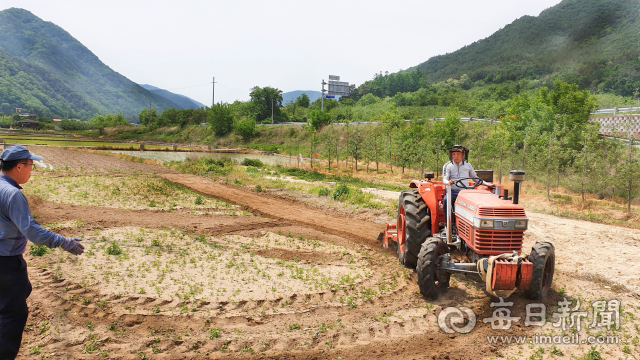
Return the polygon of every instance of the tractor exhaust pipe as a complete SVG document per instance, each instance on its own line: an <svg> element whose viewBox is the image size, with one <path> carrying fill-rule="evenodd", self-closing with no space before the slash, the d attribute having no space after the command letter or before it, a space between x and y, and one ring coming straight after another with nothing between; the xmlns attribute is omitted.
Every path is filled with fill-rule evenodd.
<svg viewBox="0 0 640 360"><path fill-rule="evenodd" d="M524 181L525 179L525 172L520 170L511 170L509 173L509 180L514 182L513 204L518 204L519 202L520 183Z"/></svg>

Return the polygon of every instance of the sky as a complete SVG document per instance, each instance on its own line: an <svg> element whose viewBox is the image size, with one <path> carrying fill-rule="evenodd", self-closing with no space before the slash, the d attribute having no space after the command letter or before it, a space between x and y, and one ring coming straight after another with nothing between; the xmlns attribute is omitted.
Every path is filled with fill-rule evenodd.
<svg viewBox="0 0 640 360"><path fill-rule="evenodd" d="M322 79L328 80L328 75L339 75L343 81L359 85L379 72L396 72L419 64L436 55L449 53L490 35L524 15L538 16L543 10L558 4L561 0L421 0L369 1L247 0L208 1L202 0L109 0L0 0L0 10L16 7L28 10L42 19L62 27L114 70L139 84L148 84L187 96L206 105L212 104L212 78L215 77L215 102L230 102L249 99L250 89L255 86L273 86L285 92L297 90L320 90Z"/></svg>

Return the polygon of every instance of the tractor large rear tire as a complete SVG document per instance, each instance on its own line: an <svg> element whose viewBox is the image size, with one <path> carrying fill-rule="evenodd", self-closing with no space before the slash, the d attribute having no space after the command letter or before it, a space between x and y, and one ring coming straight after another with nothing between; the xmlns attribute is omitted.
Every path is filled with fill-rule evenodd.
<svg viewBox="0 0 640 360"><path fill-rule="evenodd" d="M418 258L417 268L416 269L420 291L426 298L434 300L444 293L449 286L450 274L439 271L438 260L440 256L449 252L449 246L441 239L432 237L427 239L422 245Z"/></svg>
<svg viewBox="0 0 640 360"><path fill-rule="evenodd" d="M415 269L419 252L422 244L431 233L431 226L430 211L423 199L416 190L407 190L402 192L399 198L397 222L398 246L397 252L399 261L407 267ZM404 235L404 239L400 238Z"/></svg>
<svg viewBox="0 0 640 360"><path fill-rule="evenodd" d="M553 278L555 265L555 253L554 246L548 242L539 242L535 244L529 257L529 261L533 264L532 276L529 289L525 290L525 296L530 299L539 300L545 299L548 295Z"/></svg>

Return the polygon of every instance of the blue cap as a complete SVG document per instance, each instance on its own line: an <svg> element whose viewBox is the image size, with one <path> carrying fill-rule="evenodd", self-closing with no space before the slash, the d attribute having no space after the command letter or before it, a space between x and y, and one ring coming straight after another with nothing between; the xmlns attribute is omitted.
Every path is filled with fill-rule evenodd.
<svg viewBox="0 0 640 360"><path fill-rule="evenodd" d="M0 159L3 161L12 161L24 159L31 159L35 161L43 160L41 156L34 155L29 152L26 147L20 145L17 145L6 148L0 155Z"/></svg>

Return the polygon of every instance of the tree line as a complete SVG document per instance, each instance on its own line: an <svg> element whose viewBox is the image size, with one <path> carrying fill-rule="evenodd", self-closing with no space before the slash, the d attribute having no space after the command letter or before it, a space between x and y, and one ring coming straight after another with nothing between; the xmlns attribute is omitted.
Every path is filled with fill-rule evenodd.
<svg viewBox="0 0 640 360"><path fill-rule="evenodd" d="M595 100L588 90L579 90L578 86L557 81L551 89L544 87L530 95L518 95L509 100L505 115L498 118L501 122L461 122L459 110L455 106L447 109L444 121L416 120L408 122L400 120L390 111L380 117L380 124L360 125L347 124L340 126L330 125L318 130L310 126L298 134L293 128L285 142L295 145L287 150L296 154L301 147L304 154L312 159L323 158L331 166L339 165L351 167L355 170L379 171L384 163L384 171L404 172L408 169L421 172L428 170L440 173L444 163L449 160L445 150L455 144L462 144L470 149L469 160L476 169L493 170L497 182L512 169L525 170L528 178L545 184L548 197L551 189L559 186L580 193L584 202L587 194L596 194L601 198L617 196L626 198L630 209L631 200L638 195L640 170L638 163L638 149L623 139L600 137L597 125L588 122L590 111L595 107Z"/></svg>

